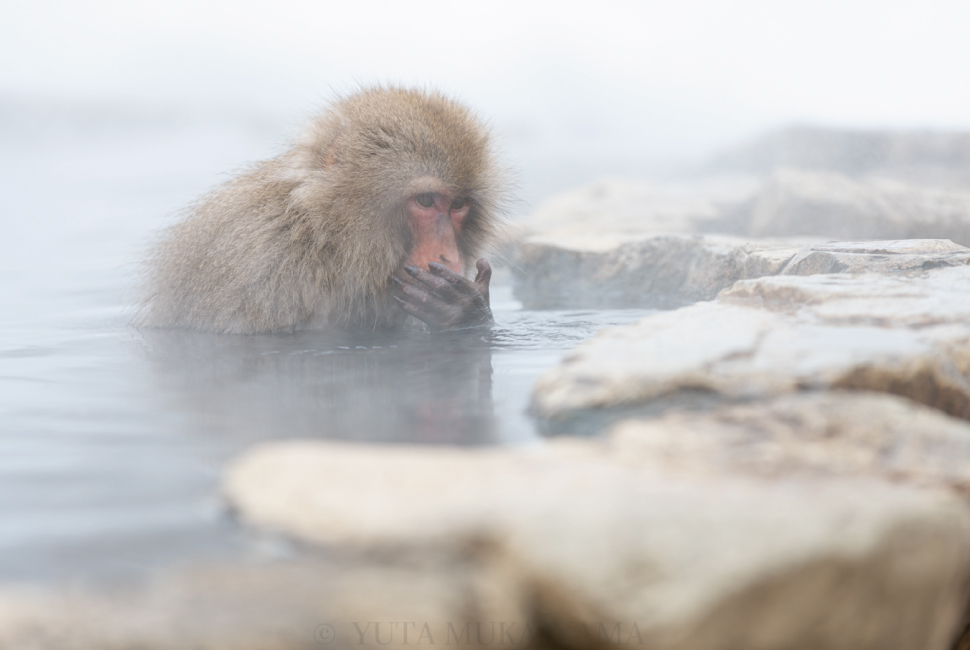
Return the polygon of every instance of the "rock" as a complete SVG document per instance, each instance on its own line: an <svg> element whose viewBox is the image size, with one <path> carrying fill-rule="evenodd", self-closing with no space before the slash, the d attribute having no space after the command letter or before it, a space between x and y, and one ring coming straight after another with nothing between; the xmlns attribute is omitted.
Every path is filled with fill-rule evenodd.
<svg viewBox="0 0 970 650"><path fill-rule="evenodd" d="M931 240L910 239L898 241L838 242L806 246L786 262L777 273L765 273L761 275L810 275L830 273L880 273L919 270L953 266L964 266L970 264L970 249L956 244L948 240Z"/></svg>
<svg viewBox="0 0 970 650"><path fill-rule="evenodd" d="M696 234L707 232L741 232L740 227L726 228L725 214L753 199L759 181L751 177L715 177L697 181L665 184L608 180L595 183L547 200L532 214L518 223L511 263L516 297L531 309L575 308L676 307L712 297L737 279L777 272L805 241L751 241L733 236Z"/></svg>
<svg viewBox="0 0 970 650"><path fill-rule="evenodd" d="M747 241L730 236L645 236L633 235L571 236L561 233L554 237L534 237L520 243L513 269L516 296L530 309L577 308L674 308L716 297L719 292L740 280L776 275L806 275L829 273L896 272L970 264L970 250L947 240L918 240L816 243L801 246L798 241L768 240Z"/></svg>
<svg viewBox="0 0 970 650"><path fill-rule="evenodd" d="M603 235L599 237L561 232L555 235L528 238L519 245L513 267L515 294L527 309L582 308L673 308L701 300L711 300L720 291L740 279L778 273L799 250L798 242L770 241L749 242L739 238L724 236L655 235Z"/></svg>
<svg viewBox="0 0 970 650"><path fill-rule="evenodd" d="M294 442L258 446L234 463L224 478L223 493L248 523L326 545L344 544L349 546L394 547L446 540L454 536L458 547L465 543L483 517L481 510L491 507L491 496L481 491L483 482L501 488L503 474L508 471L509 454L490 447L469 453L459 448L320 444ZM387 509L394 494L407 495L409 507ZM326 481L327 489L315 489L313 481ZM531 463L525 454L511 462Z"/></svg>
<svg viewBox="0 0 970 650"><path fill-rule="evenodd" d="M970 417L970 307L970 266L959 266L915 273L793 276L778 276L738 282L715 301L647 317L632 325L608 329L574 349L560 365L539 378L533 393L533 409L540 417L560 421L569 430L597 411L610 415L618 409L662 408L667 404L704 400L746 400L809 389L844 388L896 393L964 418Z"/></svg>
<svg viewBox="0 0 970 650"><path fill-rule="evenodd" d="M723 405L706 412L673 411L656 418L623 420L610 429L609 442L612 452L629 463L699 473L736 472L743 475L770 478L849 476L880 477L905 484L949 488L964 494L970 491L970 424L903 398L877 393L836 391L798 393L751 403Z"/></svg>
<svg viewBox="0 0 970 650"><path fill-rule="evenodd" d="M763 308L773 312L789 314L798 311L831 324L850 325L874 324L891 328L927 328L931 326L965 326L970 318L970 301L966 300L970 287L970 266L946 267L940 259L928 258L924 263L929 271L892 274L848 274L814 275L807 277L777 276L739 282L718 296L718 303Z"/></svg>
<svg viewBox="0 0 970 650"><path fill-rule="evenodd" d="M970 136L913 134L830 134L794 131L737 158L756 162L738 162L715 168L745 170L747 175L723 173L676 182L599 181L548 200L516 225L511 257L516 296L529 308L675 307L708 299L735 280L773 274L787 261L792 249L827 240L868 240L939 239L970 246ZM928 182L954 173L962 182Z"/></svg>
<svg viewBox="0 0 970 650"><path fill-rule="evenodd" d="M517 621L557 646L585 648L633 644L662 649L777 648L946 648L958 624L970 575L970 511L954 496L867 480L780 481L770 484L718 473L663 473L641 462L633 446L590 440L559 440L539 449L437 450L395 447L362 448L331 443L297 442L261 446L240 459L227 474L224 493L245 520L331 547L392 549L465 547L479 553L481 575L465 602L475 603L474 621ZM522 639L510 638L510 645L526 645Z"/></svg>
<svg viewBox="0 0 970 650"><path fill-rule="evenodd" d="M668 206L671 217L645 199L639 212L611 207L637 194L632 188L623 193L605 191L597 204L595 186L552 201L524 224L513 254L512 272L516 297L531 309L580 308L674 308L713 297L738 280L780 274L893 271L968 263L970 250L948 240L910 239L916 237L944 237L970 244L970 194L930 188L915 189L886 181L867 181L869 185L841 176L788 170L776 173L761 191L745 202L715 204L698 199L705 207L691 207L689 197L681 197L683 214ZM898 241L824 245L819 238L849 239L895 237Z"/></svg>
<svg viewBox="0 0 970 650"><path fill-rule="evenodd" d="M905 506L902 499L854 483L793 486L773 484L750 491L710 482L697 493L667 484L661 489L639 485L619 493L594 490L571 504L571 513L582 512L582 521L552 505L510 536L508 558L534 584L529 591L542 620L554 621L552 637L570 647L580 646L585 621L606 619L613 644L665 649L790 648L947 648L951 642L966 599L965 587L953 570L965 577L966 510L937 508L919 499Z"/></svg>

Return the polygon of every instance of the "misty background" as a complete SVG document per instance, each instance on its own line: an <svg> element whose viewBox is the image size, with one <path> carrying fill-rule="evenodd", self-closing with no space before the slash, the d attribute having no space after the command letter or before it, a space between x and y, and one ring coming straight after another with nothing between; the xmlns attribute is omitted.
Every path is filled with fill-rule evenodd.
<svg viewBox="0 0 970 650"><path fill-rule="evenodd" d="M147 166L163 155L174 171L193 167L218 174L273 153L297 127L332 96L370 83L400 83L437 88L464 100L491 121L509 162L518 169L522 196L530 205L552 192L602 174L660 174L691 164L728 145L776 127L794 124L866 128L966 129L970 124L970 86L964 80L970 56L970 5L958 1L672 2L360 2L172 0L166 3L6 1L0 25L0 95L5 145L37 145L38 130L56 138L59 125L83 132L145 130L149 124L200 132L131 162ZM201 139L224 151L201 156L193 144Z"/></svg>
<svg viewBox="0 0 970 650"><path fill-rule="evenodd" d="M370 83L400 83L440 89L467 102L493 124L498 148L517 173L520 202L514 210L525 214L549 195L604 176L663 176L688 171L720 150L771 129L796 124L843 127L958 130L970 128L970 90L965 71L970 58L970 5L957 1L676 2L360 2L171 0L166 2L7 0L0 9L0 179L6 237L0 238L1 287L11 302L37 295L35 282L99 270L118 280L126 266L137 262L154 232L176 218L180 208L239 168L279 152L293 133L331 97ZM89 261L82 271L51 251L56 240Z"/></svg>
<svg viewBox="0 0 970 650"><path fill-rule="evenodd" d="M517 174L520 215L558 192L601 177L666 177L692 173L718 152L772 129L795 124L866 129L969 130L970 4L955 1L671 2L358 2L169 0L163 2L5 0L0 3L0 472L0 576L33 576L60 567L69 572L98 563L133 566L192 546L224 549L227 534L215 494L222 458L207 445L214 435L236 435L252 424L280 436L320 425L316 392L332 370L334 383L360 387L361 410L371 412L388 367L377 352L331 353L304 338L162 344L129 328L138 266L154 236L194 199L247 164L279 153L291 135L332 97L372 83L397 83L438 89L465 101L491 123L498 149ZM465 418L482 376L492 377L477 425L506 441L535 435L524 413L534 377L599 328L635 318L634 314L549 314L516 312L513 304L502 316L513 335L506 349L476 351L459 370L450 418ZM278 347L280 362L269 363L262 347ZM426 411L438 417L443 407L432 399Z"/></svg>
<svg viewBox="0 0 970 650"><path fill-rule="evenodd" d="M293 133L331 97L370 83L400 83L440 89L467 102L493 125L498 149L517 174L520 201L514 209L524 215L552 194L600 177L661 177L690 171L719 151L771 129L796 124L838 127L953 130L970 129L970 90L965 71L970 58L970 5L959 1L667 2L360 2L171 0L163 3L36 1L6 0L0 10L0 184L5 237L0 238L0 286L12 320L60 314L80 292L89 294L81 308L90 308L93 285L118 308L149 242L186 204L245 165L278 153Z"/></svg>

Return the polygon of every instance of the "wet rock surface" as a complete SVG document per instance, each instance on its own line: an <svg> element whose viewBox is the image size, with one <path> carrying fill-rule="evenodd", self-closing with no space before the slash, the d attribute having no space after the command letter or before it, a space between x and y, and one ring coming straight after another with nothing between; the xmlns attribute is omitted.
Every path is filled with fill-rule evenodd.
<svg viewBox="0 0 970 650"><path fill-rule="evenodd" d="M970 249L947 240L920 239L852 242L807 242L803 239L746 239L732 236L712 235L560 235L525 238L516 248L517 262L512 269L516 296L531 309L644 307L668 309L715 298L719 292L742 280L779 275L805 275L839 273L894 272L967 265L970 261Z"/></svg>
<svg viewBox="0 0 970 650"><path fill-rule="evenodd" d="M575 419L586 411L635 407L701 395L712 399L744 400L808 389L851 388L900 394L960 417L970 417L970 300L970 265L906 274L838 274L801 277L783 276L741 281L721 294L718 300L652 316L626 327L608 329L575 349L561 365L538 380L532 402L537 415L552 420Z"/></svg>
<svg viewBox="0 0 970 650"><path fill-rule="evenodd" d="M574 236L561 234L526 240L517 250L517 263L513 268L516 296L530 309L561 308L676 308L696 301L713 299L718 292L741 279L778 273L799 251L798 243L781 241L747 241L731 236L657 235L653 236L629 235Z"/></svg>

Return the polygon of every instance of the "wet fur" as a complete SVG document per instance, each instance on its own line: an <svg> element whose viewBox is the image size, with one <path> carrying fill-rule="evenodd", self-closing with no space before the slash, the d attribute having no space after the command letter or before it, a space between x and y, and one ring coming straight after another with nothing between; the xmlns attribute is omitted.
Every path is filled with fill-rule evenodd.
<svg viewBox="0 0 970 650"><path fill-rule="evenodd" d="M407 89L377 87L340 99L315 120L287 153L258 164L201 199L159 242L148 261L147 296L135 323L142 326L176 328L225 333L254 333L309 328L382 328L398 326L406 317L390 297L388 280L407 260L413 239L403 205L415 178L434 177L457 196L471 197L472 206L456 242L466 263L471 265L494 233L501 196L501 175L495 164L486 129L467 108L439 94Z"/></svg>

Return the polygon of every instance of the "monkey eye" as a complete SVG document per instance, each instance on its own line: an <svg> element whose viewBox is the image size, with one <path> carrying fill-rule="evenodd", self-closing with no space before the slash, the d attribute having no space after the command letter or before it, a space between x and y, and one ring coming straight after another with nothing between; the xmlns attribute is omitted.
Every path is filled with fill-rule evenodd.
<svg viewBox="0 0 970 650"><path fill-rule="evenodd" d="M458 198L453 200L450 206L450 210L459 210L465 206L467 200L463 198Z"/></svg>
<svg viewBox="0 0 970 650"><path fill-rule="evenodd" d="M423 207L432 207L434 204L434 197L432 193L428 193L417 194L416 199L419 205Z"/></svg>

